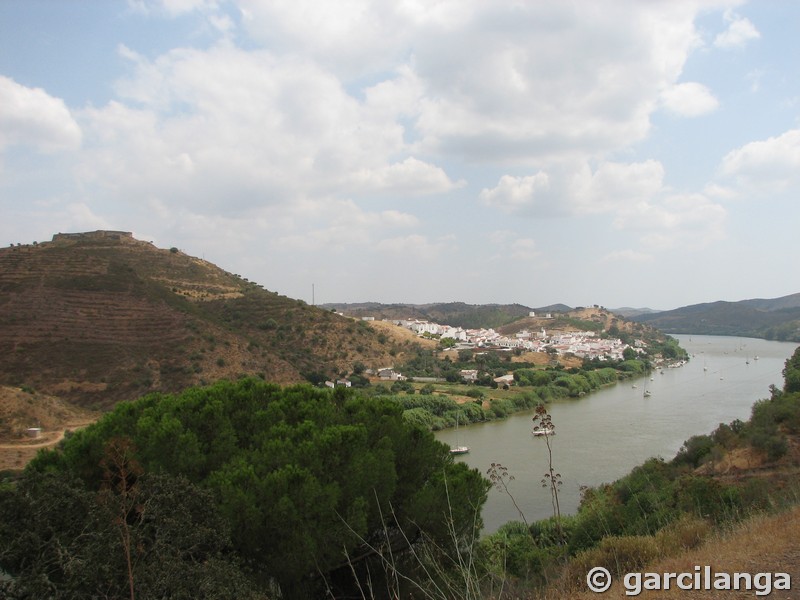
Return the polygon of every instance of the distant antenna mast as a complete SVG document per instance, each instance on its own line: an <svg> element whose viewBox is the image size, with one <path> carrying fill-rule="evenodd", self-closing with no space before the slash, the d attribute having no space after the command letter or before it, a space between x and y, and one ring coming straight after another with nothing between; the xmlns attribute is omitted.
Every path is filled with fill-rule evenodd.
<svg viewBox="0 0 800 600"><path fill-rule="evenodd" d="M312 306L315 306L315 285L316 284L312 283Z"/></svg>

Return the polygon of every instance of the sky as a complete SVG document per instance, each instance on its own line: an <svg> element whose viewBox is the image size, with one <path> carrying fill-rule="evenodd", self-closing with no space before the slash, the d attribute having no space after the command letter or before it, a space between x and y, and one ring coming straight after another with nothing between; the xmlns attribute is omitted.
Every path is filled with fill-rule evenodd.
<svg viewBox="0 0 800 600"><path fill-rule="evenodd" d="M121 229L163 248L176 247L287 296L315 302L450 302L627 306L669 309L702 302L777 297L800 292L796 255L800 230L800 2L789 0L579 0L552 2L529 0L1 0L0 5L0 245L47 241L57 232Z"/></svg>

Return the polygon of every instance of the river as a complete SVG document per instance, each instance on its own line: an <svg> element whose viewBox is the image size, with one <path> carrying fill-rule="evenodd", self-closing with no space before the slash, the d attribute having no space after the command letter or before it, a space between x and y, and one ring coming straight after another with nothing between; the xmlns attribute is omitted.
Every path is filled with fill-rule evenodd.
<svg viewBox="0 0 800 600"><path fill-rule="evenodd" d="M748 419L753 402L768 397L770 383L782 388L784 362L794 351L798 344L749 338L718 336L674 335L692 357L686 365L654 372L648 376L599 390L579 399L563 400L547 405L557 434L551 438L554 468L562 477L560 500L562 514L575 513L579 502L581 485L593 486L616 480L653 455L671 459L690 436L709 433L721 423ZM540 483L547 470L546 440L531 436L531 411L525 411L501 420L436 432L436 438L450 445L468 445L471 451L456 458L485 473L492 462L502 464L515 479L507 484L529 523L552 515L550 492ZM491 533L508 520L521 520L510 498L493 488L483 509L484 533ZM645 388L652 394L644 397Z"/></svg>

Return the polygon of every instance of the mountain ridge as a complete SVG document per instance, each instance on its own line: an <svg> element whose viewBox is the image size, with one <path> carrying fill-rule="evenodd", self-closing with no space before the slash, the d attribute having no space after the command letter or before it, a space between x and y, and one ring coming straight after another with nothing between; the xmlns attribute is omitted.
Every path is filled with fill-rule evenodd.
<svg viewBox="0 0 800 600"><path fill-rule="evenodd" d="M735 302L725 301L717 301L690 305L667 311L629 316L634 320L649 324L667 333L686 333L716 335L737 335L785 341L800 341L800 292L772 299L755 298Z"/></svg>

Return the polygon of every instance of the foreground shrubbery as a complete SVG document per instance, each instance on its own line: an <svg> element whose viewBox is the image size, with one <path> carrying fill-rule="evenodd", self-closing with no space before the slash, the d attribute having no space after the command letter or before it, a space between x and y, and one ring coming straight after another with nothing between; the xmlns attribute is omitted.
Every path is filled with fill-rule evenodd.
<svg viewBox="0 0 800 600"><path fill-rule="evenodd" d="M151 395L131 403L123 403L96 424L73 435L59 451L40 454L19 482L4 485L0 498L0 568L14 577L19 597L60 597L125 596L129 580L140 597L150 597L149 578L171 583L165 597L244 597L278 588L285 599L323 596L326 589L354 592L361 578L378 579L384 568L381 553L391 552L397 566L406 565L411 549L427 543L442 546L471 539L480 526L479 513L489 486L478 472L452 460L447 449L428 432L404 421L401 408L391 401L365 398L340 390L334 392L303 386L285 388L250 380L189 390L178 396ZM210 583L205 594L194 587L201 579L195 573L207 564L219 568L218 587L233 582L225 595ZM53 548L34 542L55 535ZM208 539L192 538L191 531L209 533Z"/></svg>

